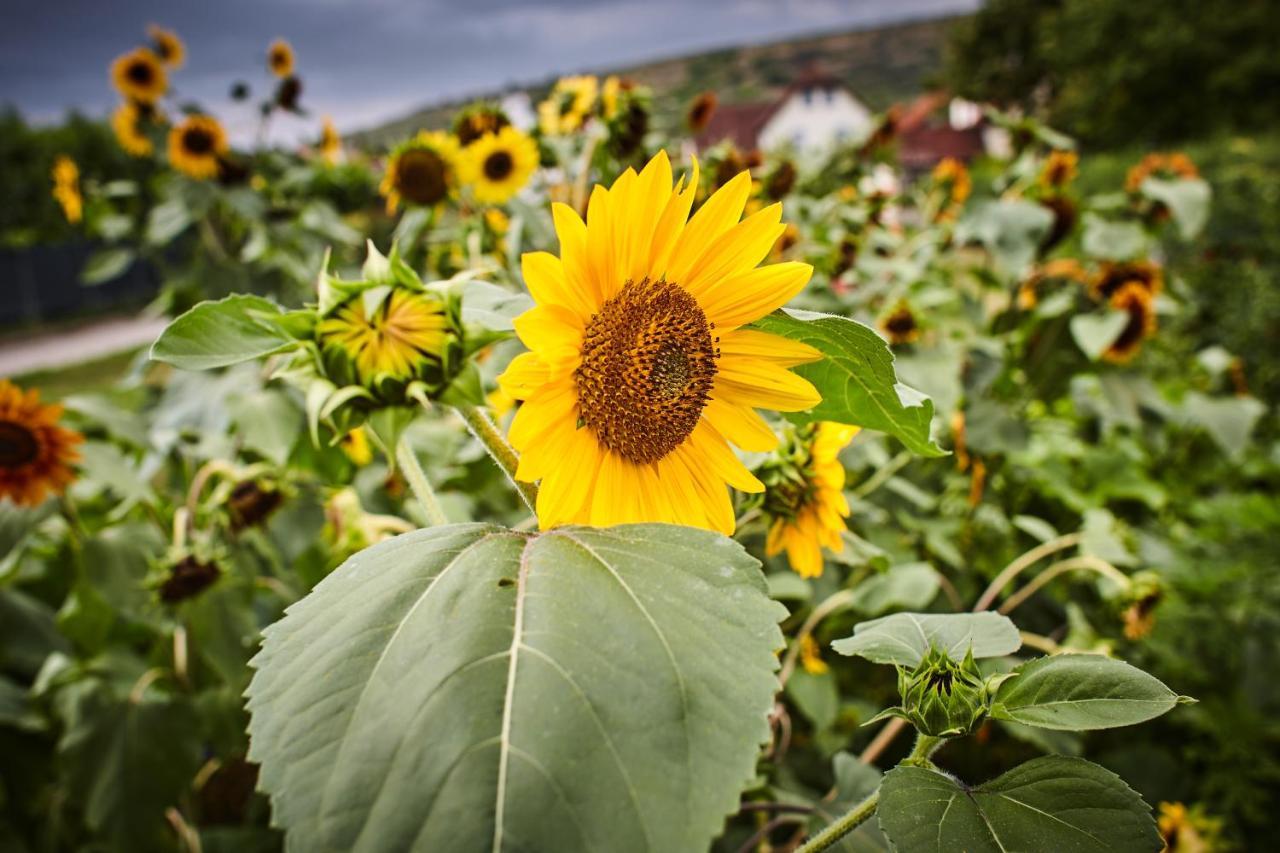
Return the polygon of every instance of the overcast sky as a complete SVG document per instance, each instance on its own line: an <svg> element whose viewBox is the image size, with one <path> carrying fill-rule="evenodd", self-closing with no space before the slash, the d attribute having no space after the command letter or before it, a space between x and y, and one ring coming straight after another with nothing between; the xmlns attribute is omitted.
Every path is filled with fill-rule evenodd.
<svg viewBox="0 0 1280 853"><path fill-rule="evenodd" d="M132 0L2 0L4 25L0 29L0 104L14 104L34 121L55 121L72 107L92 115L105 115L117 101L106 75L111 59L141 42L148 22L174 28L187 43L188 61L170 80L180 94L200 101L243 134L254 121L247 107L232 105L226 95L231 81L243 79L260 95L270 84L264 65L265 47L278 36L294 44L305 85L303 102L317 113L331 114L344 132L400 116L424 104L568 72L622 65L719 47L971 10L980 0L489 0ZM286 124L276 133L298 132Z"/></svg>

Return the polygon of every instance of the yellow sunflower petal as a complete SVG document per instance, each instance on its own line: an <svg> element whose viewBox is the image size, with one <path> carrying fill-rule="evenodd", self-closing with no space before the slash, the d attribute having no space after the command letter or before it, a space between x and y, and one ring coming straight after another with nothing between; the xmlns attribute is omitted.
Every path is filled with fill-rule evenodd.
<svg viewBox="0 0 1280 853"><path fill-rule="evenodd" d="M527 352L515 357L504 372L497 377L498 384L507 395L516 400L525 400L552 378L547 366L535 353Z"/></svg>
<svg viewBox="0 0 1280 853"><path fill-rule="evenodd" d="M702 414L722 436L745 451L752 452L764 452L774 449L778 442L777 436L760 415L751 408L733 404L714 398L709 401Z"/></svg>
<svg viewBox="0 0 1280 853"><path fill-rule="evenodd" d="M747 358L723 358L719 367L712 396L730 403L779 411L799 411L811 408L821 402L821 396L810 382L783 368L764 360Z"/></svg>
<svg viewBox="0 0 1280 853"><path fill-rule="evenodd" d="M698 300L708 319L722 329L728 329L752 322L784 305L803 289L812 275L812 265L796 262L785 262L757 268L725 278L714 287L700 294Z"/></svg>
<svg viewBox="0 0 1280 853"><path fill-rule="evenodd" d="M753 269L768 255L773 245L786 229L781 223L782 204L774 204L748 217L719 236L706 250L692 266L683 278L677 279L695 297L714 287L727 277Z"/></svg>
<svg viewBox="0 0 1280 853"><path fill-rule="evenodd" d="M543 477L538 496L537 511L541 526L545 529L563 524L590 522L591 497L596 472L601 463L601 455L598 444L589 431L575 428L569 432L570 442L563 459Z"/></svg>
<svg viewBox="0 0 1280 853"><path fill-rule="evenodd" d="M789 367L822 359L822 353L814 347L776 335L748 329L737 329L722 334L719 346L722 354L722 358L745 357L766 360L783 367Z"/></svg>
<svg viewBox="0 0 1280 853"><path fill-rule="evenodd" d="M547 384L534 393L517 411L508 434L510 442L522 452L549 430L564 422L575 423L576 392L570 381L562 380ZM518 478L528 482L534 482L540 474L532 473L527 481L522 475Z"/></svg>
<svg viewBox="0 0 1280 853"><path fill-rule="evenodd" d="M683 229L668 265L667 274L668 281L684 282L694 266L709 245L738 222L751 190L750 174L744 171L732 179L711 196L694 215Z"/></svg>
<svg viewBox="0 0 1280 853"><path fill-rule="evenodd" d="M662 276L666 274L669 260L682 233L697 193L699 178L699 165L695 156L690 177L673 190L655 228L651 246L650 268L653 275Z"/></svg>
<svg viewBox="0 0 1280 853"><path fill-rule="evenodd" d="M581 344L584 326L582 318L567 309L554 305L538 305L522 314L513 321L513 326L521 341L530 349L534 351L555 375L572 369L581 358Z"/></svg>
<svg viewBox="0 0 1280 853"><path fill-rule="evenodd" d="M746 467L729 446L724 438L705 418L694 429L688 438L693 448L702 458L709 470L733 487L745 492L756 493L764 491L764 486Z"/></svg>
<svg viewBox="0 0 1280 853"><path fill-rule="evenodd" d="M660 151L645 167L639 175L631 192L631 198L625 201L628 207L627 227L622 236L622 252L619 258L619 271L624 280L638 281L651 274L651 248L656 228L672 192L672 170L665 151Z"/></svg>
<svg viewBox="0 0 1280 853"><path fill-rule="evenodd" d="M532 252L522 255L522 272L526 286L536 303L540 305L555 305L568 309L579 316L584 322L597 310L588 292L570 283L562 260L547 252Z"/></svg>

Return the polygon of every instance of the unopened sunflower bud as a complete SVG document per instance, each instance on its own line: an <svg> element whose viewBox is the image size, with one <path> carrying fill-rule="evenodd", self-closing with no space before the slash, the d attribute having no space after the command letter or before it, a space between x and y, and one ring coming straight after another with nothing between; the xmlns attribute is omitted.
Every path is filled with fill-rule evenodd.
<svg viewBox="0 0 1280 853"><path fill-rule="evenodd" d="M990 705L990 690L979 670L970 651L959 664L934 646L915 669L898 668L898 685L902 701L901 714L923 734L939 737L969 734L977 730L986 716Z"/></svg>

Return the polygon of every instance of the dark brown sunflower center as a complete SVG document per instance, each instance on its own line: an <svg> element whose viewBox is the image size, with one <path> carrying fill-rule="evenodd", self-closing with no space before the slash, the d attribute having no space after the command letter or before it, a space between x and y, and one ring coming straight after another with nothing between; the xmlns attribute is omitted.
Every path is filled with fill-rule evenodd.
<svg viewBox="0 0 1280 853"><path fill-rule="evenodd" d="M514 160L509 152L500 150L492 153L485 159L483 169L486 178L494 182L505 180L512 173L514 166Z"/></svg>
<svg viewBox="0 0 1280 853"><path fill-rule="evenodd" d="M131 82L141 86L146 86L151 84L154 78L154 74L153 69L150 63L142 60L137 60L130 63L126 70L126 75Z"/></svg>
<svg viewBox="0 0 1280 853"><path fill-rule="evenodd" d="M886 330L894 335L908 335L917 328L914 316L909 310L899 310L890 316L887 320L885 326Z"/></svg>
<svg viewBox="0 0 1280 853"><path fill-rule="evenodd" d="M1128 300L1123 307L1128 313L1128 321L1124 329L1111 345L1111 351L1119 353L1127 353L1141 342L1145 335L1147 327L1147 314L1148 306L1142 298L1135 297Z"/></svg>
<svg viewBox="0 0 1280 853"><path fill-rule="evenodd" d="M214 144L213 136L206 129L196 127L185 130L182 137L183 147L187 152L193 155L204 155L209 153L213 150Z"/></svg>
<svg viewBox="0 0 1280 853"><path fill-rule="evenodd" d="M0 468L17 468L35 461L39 455L39 442L33 432L27 427L21 424L7 421L0 421Z"/></svg>
<svg viewBox="0 0 1280 853"><path fill-rule="evenodd" d="M402 197L413 203L420 205L434 205L443 200L447 193L447 187L444 163L440 156L433 151L422 149L412 149L400 155L396 171L396 188Z"/></svg>
<svg viewBox="0 0 1280 853"><path fill-rule="evenodd" d="M581 364L575 372L582 424L593 429L600 444L636 464L657 462L677 448L692 432L709 398L717 370L718 338L696 300L679 286L664 280L652 281L629 282L590 319L584 334Z"/></svg>

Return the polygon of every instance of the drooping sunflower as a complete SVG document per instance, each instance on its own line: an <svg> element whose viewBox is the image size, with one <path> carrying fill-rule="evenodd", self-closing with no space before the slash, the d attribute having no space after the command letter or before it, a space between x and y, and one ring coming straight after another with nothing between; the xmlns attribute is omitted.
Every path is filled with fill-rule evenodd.
<svg viewBox="0 0 1280 853"><path fill-rule="evenodd" d="M502 109L496 105L484 102L471 105L458 112L453 121L452 130L460 145L465 147L486 135L498 132L510 125L510 119Z"/></svg>
<svg viewBox="0 0 1280 853"><path fill-rule="evenodd" d="M117 140L126 153L134 157L149 157L154 151L154 144L142 126L146 115L136 102L124 101L112 114L111 125Z"/></svg>
<svg viewBox="0 0 1280 853"><path fill-rule="evenodd" d="M205 115L190 115L170 129L168 137L168 157L172 167L194 179L207 180L219 176L219 159L228 153L229 146L223 126L215 118Z"/></svg>
<svg viewBox="0 0 1280 853"><path fill-rule="evenodd" d="M283 39L275 39L268 48L267 57L268 67L272 74L280 78L286 78L293 74L295 63L295 55L290 43Z"/></svg>
<svg viewBox="0 0 1280 853"><path fill-rule="evenodd" d="M322 121L322 130L321 139L318 147L322 158L328 165L335 165L341 160L343 150L341 139L331 117L325 116Z"/></svg>
<svg viewBox="0 0 1280 853"><path fill-rule="evenodd" d="M774 167L764 182L762 190L766 198L772 201L781 201L794 189L798 174L794 163L788 159L782 159Z"/></svg>
<svg viewBox="0 0 1280 853"><path fill-rule="evenodd" d="M387 212L393 214L402 202L423 207L434 207L447 199L455 190L457 183L458 144L453 136L437 131L424 132L401 144L392 151L379 191L387 200Z"/></svg>
<svg viewBox="0 0 1280 853"><path fill-rule="evenodd" d="M717 107L718 99L715 93L707 91L697 96L690 105L686 113L686 123L691 132L697 134L707 127Z"/></svg>
<svg viewBox="0 0 1280 853"><path fill-rule="evenodd" d="M589 75L560 78L547 98L538 105L539 123L544 134L551 135L563 135L579 130L590 116L595 104L599 87L596 77Z"/></svg>
<svg viewBox="0 0 1280 853"><path fill-rule="evenodd" d="M696 161L691 178L674 185L668 156L660 151L639 174L628 168L609 189L596 185L590 198L586 223L566 204L552 205L561 257L540 251L523 255L524 279L537 305L514 320L517 335L532 351L516 357L498 382L511 397L524 401L510 428L510 440L522 453L516 477L525 482L542 481L536 511L543 529L574 522L599 526L657 520L732 533L735 517L726 484L751 493L764 488L731 450L729 442L751 452L773 449L778 439L754 408L796 411L816 406L821 396L810 383L787 368L821 358L812 347L742 327L782 305L803 288L813 269L794 262L757 267L783 230L780 204L739 221L751 189L750 176L743 172L688 218L698 186Z"/></svg>
<svg viewBox="0 0 1280 853"><path fill-rule="evenodd" d="M0 495L21 506L36 506L43 502L49 493L61 494L76 477L71 465L80 459L75 447L83 440L81 434L57 425L63 409L59 404L41 405L38 390L24 391L7 380L0 380Z"/></svg>
<svg viewBox="0 0 1280 853"><path fill-rule="evenodd" d="M1129 282L1120 287L1109 300L1112 308L1128 314L1128 321L1118 337L1102 354L1102 358L1109 362L1122 364L1132 360L1139 350L1143 341L1155 333L1157 323L1154 308L1154 294L1138 282Z"/></svg>
<svg viewBox="0 0 1280 853"><path fill-rule="evenodd" d="M786 551L790 567L804 578L819 577L823 570L822 547L838 553L843 549L842 535L850 508L844 495L845 471L837 456L859 431L858 427L829 422L822 422L802 429L794 436L792 452L783 454L787 462L765 475L769 483L763 507L764 514L771 522L766 541L766 555L773 556Z"/></svg>
<svg viewBox="0 0 1280 853"><path fill-rule="evenodd" d="M1078 154L1073 151L1055 149L1049 155L1040 173L1039 182L1044 189L1051 191L1058 191L1067 186L1076 176L1078 172Z"/></svg>
<svg viewBox="0 0 1280 853"><path fill-rule="evenodd" d="M1089 282L1089 294L1096 300L1108 300L1127 283L1134 283L1144 288L1153 296L1157 295L1163 290L1163 272L1161 266L1149 261L1135 261L1133 262L1104 262Z"/></svg>
<svg viewBox="0 0 1280 853"><path fill-rule="evenodd" d="M524 133L513 127L506 127L497 133L487 134L471 144L462 154L460 168L463 182L470 186L477 200L487 203L503 204L523 188L538 165L539 155L536 143Z"/></svg>
<svg viewBox="0 0 1280 853"><path fill-rule="evenodd" d="M920 328L916 317L908 303L902 302L880 320L879 327L891 344L902 345L915 342L920 337Z"/></svg>
<svg viewBox="0 0 1280 853"><path fill-rule="evenodd" d="M384 378L407 381L417 377L425 361L439 357L445 346L447 323L443 304L422 294L398 288L391 291L381 304L368 308L364 298L358 296L350 300L330 317L320 322L317 329L322 348L346 358L354 365L359 381L368 386L377 384Z"/></svg>
<svg viewBox="0 0 1280 853"><path fill-rule="evenodd" d="M167 75L161 60L148 48L139 48L117 58L112 64L111 71L113 83L117 90L127 98L145 104L154 104L167 90Z"/></svg>
<svg viewBox="0 0 1280 853"><path fill-rule="evenodd" d="M151 39L155 53L164 65L172 69L181 68L185 61L185 46L183 41L172 31L151 23L148 29L148 34Z"/></svg>
<svg viewBox="0 0 1280 853"><path fill-rule="evenodd" d="M79 170L74 160L64 155L59 155L55 160L52 175L54 182L52 195L62 208L67 221L72 224L80 222L83 212L83 201L79 184Z"/></svg>

